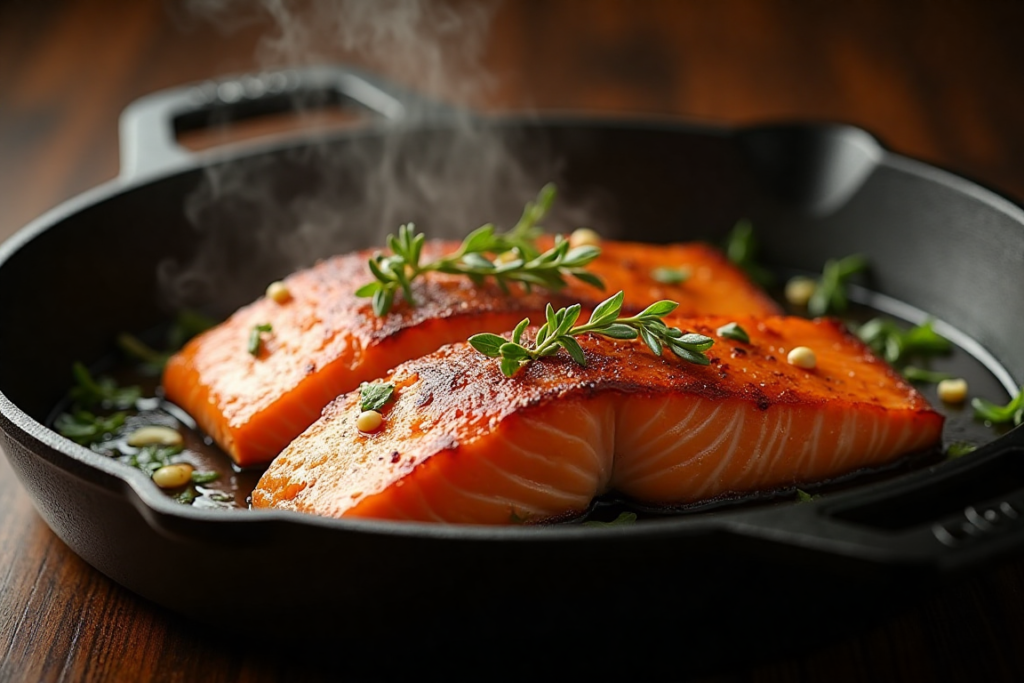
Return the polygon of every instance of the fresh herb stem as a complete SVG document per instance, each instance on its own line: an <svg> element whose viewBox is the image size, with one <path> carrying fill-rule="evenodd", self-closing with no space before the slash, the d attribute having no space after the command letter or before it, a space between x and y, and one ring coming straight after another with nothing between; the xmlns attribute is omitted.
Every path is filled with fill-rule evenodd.
<svg viewBox="0 0 1024 683"><path fill-rule="evenodd" d="M1024 387L1023 385L1016 395L1006 404L1002 406L980 398L974 398L972 401L975 417L994 424L1007 424L1011 422L1015 425L1021 425L1024 421Z"/></svg>
<svg viewBox="0 0 1024 683"><path fill-rule="evenodd" d="M728 260L742 270L753 280L760 285L766 287L773 285L775 280L772 273L757 263L756 259L758 247L751 222L747 218L737 222L726 238L725 251Z"/></svg>
<svg viewBox="0 0 1024 683"><path fill-rule="evenodd" d="M588 245L572 248L566 239L557 237L554 247L540 254L535 243L541 232L537 224L547 213L554 199L555 189L550 183L542 189L536 200L527 204L517 225L507 233L497 232L494 225L488 223L470 233L455 252L425 263L420 262L427 236L416 232L412 224L401 225L397 235L389 235L387 241L392 255L377 254L368 261L368 267L375 280L357 289L356 296L371 298L375 315L383 316L391 310L396 295L400 292L410 306L417 305L411 283L426 273L433 272L468 276L475 284L481 284L488 278L493 278L504 293L509 293L508 284L517 281L529 292L535 285L554 291L567 286L566 277L570 276L597 288L603 288L602 280L584 269L600 254L600 247Z"/></svg>
<svg viewBox="0 0 1024 683"><path fill-rule="evenodd" d="M546 309L546 322L538 331L532 348L519 343L530 319L523 319L513 332L511 342L496 334L484 333L470 337L469 342L478 351L489 357L501 359L501 371L510 378L522 367L538 359L556 354L559 349L565 349L576 363L585 367L587 363L583 350L574 337L589 333L616 339L631 340L640 337L653 353L661 357L664 348L668 347L675 355L691 363L707 366L710 362L704 352L714 344L714 339L698 334L684 334L680 329L668 327L661 318L673 312L679 303L666 300L656 302L637 315L628 317L619 317L625 294L621 291L597 306L586 324L574 326L581 312L582 305L578 304L556 311L549 303Z"/></svg>
<svg viewBox="0 0 1024 683"><path fill-rule="evenodd" d="M888 363L897 366L906 362L912 357L921 357L945 354L952 350L951 342L934 331L934 321L928 320L905 331L893 320L880 317L871 319L857 329L857 336L868 345L874 353L884 358ZM929 378L923 370L908 367L903 370L906 377L922 381L939 381L948 377ZM933 373L932 377L937 377L939 373Z"/></svg>
<svg viewBox="0 0 1024 683"><path fill-rule="evenodd" d="M936 384L944 380L953 379L953 375L944 372L932 371L908 365L902 369L902 373L906 379L911 381L931 383Z"/></svg>
<svg viewBox="0 0 1024 683"><path fill-rule="evenodd" d="M841 259L829 259L824 266L822 275L807 304L808 312L813 316L821 316L831 313L842 313L848 308L848 299L846 288L849 278L867 269L868 263L862 255L852 255Z"/></svg>
<svg viewBox="0 0 1024 683"><path fill-rule="evenodd" d="M87 408L97 405L105 408L128 409L134 407L141 394L141 388L136 386L119 387L110 377L101 377L95 380L82 362L74 362L72 370L76 383L69 394L79 406Z"/></svg>

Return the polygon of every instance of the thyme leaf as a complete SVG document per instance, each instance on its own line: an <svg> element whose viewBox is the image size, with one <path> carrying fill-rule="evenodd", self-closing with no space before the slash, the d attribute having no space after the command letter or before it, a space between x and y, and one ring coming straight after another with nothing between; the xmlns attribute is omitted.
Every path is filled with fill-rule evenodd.
<svg viewBox="0 0 1024 683"><path fill-rule="evenodd" d="M746 343L750 342L749 334L736 322L730 322L716 330L717 334L722 337Z"/></svg>
<svg viewBox="0 0 1024 683"><path fill-rule="evenodd" d="M634 317L619 317L625 293L620 291L594 308L587 324L574 326L581 313L581 305L577 304L555 311L549 303L546 309L546 321L538 331L532 348L521 344L513 334L513 341L507 341L502 337L488 333L474 335L468 340L475 349L486 356L501 359L501 371L510 378L522 367L538 359L556 354L560 349L565 349L576 363L585 367L586 359L582 349L574 337L588 333L616 339L632 340L640 337L655 355L661 356L665 347L684 360L701 365L708 365L710 361L703 353L714 344L714 339L698 334L684 334L680 329L668 327L661 318L675 310L679 303L666 300L656 302ZM519 334L528 322L527 318L517 328Z"/></svg>
<svg viewBox="0 0 1024 683"><path fill-rule="evenodd" d="M565 238L557 237L554 247L540 254L535 240L542 234L538 224L549 210L555 195L555 187L549 183L540 192L536 200L527 203L519 222L507 233L498 232L493 224L486 224L467 235L456 251L426 263L421 263L422 251L426 241L425 234L416 232L413 223L401 225L397 235L388 235L387 242L392 255L375 254L367 263L374 280L358 288L355 296L372 299L373 312L380 317L391 311L396 295L400 293L410 306L417 305L412 289L412 283L425 273L434 272L466 276L478 285L492 277L503 291L508 292L508 283L518 282L529 292L535 285L554 291L565 287L570 276L597 288L604 288L600 278L584 270L600 253L599 247L587 245L572 248Z"/></svg>
<svg viewBox="0 0 1024 683"><path fill-rule="evenodd" d="M272 325L268 323L261 323L253 326L250 332L247 345L247 349L250 354L254 356L258 356L262 347L262 340L261 333L272 332Z"/></svg>
<svg viewBox="0 0 1024 683"><path fill-rule="evenodd" d="M384 406L391 397L395 388L394 383L373 383L375 384L364 383L360 389L360 407L362 411L377 410Z"/></svg>
<svg viewBox="0 0 1024 683"><path fill-rule="evenodd" d="M690 278L691 274L690 270L686 268L657 267L651 271L651 277L656 281L663 284L674 285L682 284Z"/></svg>

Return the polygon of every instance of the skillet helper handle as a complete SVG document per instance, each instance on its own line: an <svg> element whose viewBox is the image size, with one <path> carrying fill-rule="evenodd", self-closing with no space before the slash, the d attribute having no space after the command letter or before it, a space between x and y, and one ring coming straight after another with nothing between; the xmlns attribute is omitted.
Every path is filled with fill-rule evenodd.
<svg viewBox="0 0 1024 683"><path fill-rule="evenodd" d="M167 89L139 98L128 105L120 116L121 179L125 180L194 164L197 155L178 143L177 132L206 128L213 122L221 123L313 107L336 106L353 106L376 119L398 123L414 118L418 121L450 116L456 110L379 77L347 66L322 65L244 75Z"/></svg>
<svg viewBox="0 0 1024 683"><path fill-rule="evenodd" d="M805 503L781 506L765 515L742 515L730 530L742 536L805 551L820 558L838 560L841 565L885 573L918 572L945 574L1024 550L1024 425L990 445L952 461L849 495L823 496Z"/></svg>

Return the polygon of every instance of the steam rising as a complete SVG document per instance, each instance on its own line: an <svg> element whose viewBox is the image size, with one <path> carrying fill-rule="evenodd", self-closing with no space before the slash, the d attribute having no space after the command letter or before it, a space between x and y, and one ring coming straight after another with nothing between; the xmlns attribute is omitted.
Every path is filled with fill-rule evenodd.
<svg viewBox="0 0 1024 683"><path fill-rule="evenodd" d="M199 187L187 199L185 214L200 236L200 249L192 263L163 263L159 276L171 307L203 305L214 299L229 310L256 297L268 282L330 255L383 244L384 236L411 220L431 238L458 238L488 220L510 228L523 204L546 182L557 179L554 166L534 140L527 160L516 136L484 124L468 112L494 82L481 65L494 3L426 0L261 0L188 0L189 12L228 31L255 23L272 26L259 45L257 60L267 70L310 64L341 63L357 66L423 95L411 103L403 120L293 145L235 162L210 164ZM432 112L431 99L456 105L441 123L424 118Z"/></svg>

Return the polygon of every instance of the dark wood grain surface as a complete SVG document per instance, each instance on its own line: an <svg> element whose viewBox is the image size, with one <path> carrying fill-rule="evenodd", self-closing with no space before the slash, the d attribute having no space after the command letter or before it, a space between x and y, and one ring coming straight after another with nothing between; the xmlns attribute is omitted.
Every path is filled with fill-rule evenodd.
<svg viewBox="0 0 1024 683"><path fill-rule="evenodd" d="M181 2L8 0L0 2L0 237L5 237L58 203L118 175L117 115L134 98L170 86L227 74L308 61L340 60L363 65L434 95L486 110L585 110L615 114L644 113L740 123L785 119L838 120L865 127L891 148L962 173L1012 198L1024 202L1024 2L947 0L830 2L805 1L507 0L486 17L488 6L466 1L452 5L469 18L455 34L438 28L442 69L422 72L430 64L413 39L363 51L343 42L346 23L294 13L281 25L254 2ZM189 624L132 595L76 557L42 522L5 460L0 459L0 681L198 681L345 680L343 660L298 661L287 652L262 651L200 633ZM698 675L705 681L1024 681L1024 560L1013 558L971 572L840 637L751 662L739 657ZM336 3L335 10L392 7L406 13L415 3ZM312 10L330 3L267 2L265 6ZM479 38L479 58L448 58ZM490 30L476 34L473 15ZM615 644L595 639L595 652ZM664 678L686 677L684 666ZM405 13L388 25L403 28ZM457 80L433 78L450 70Z"/></svg>

